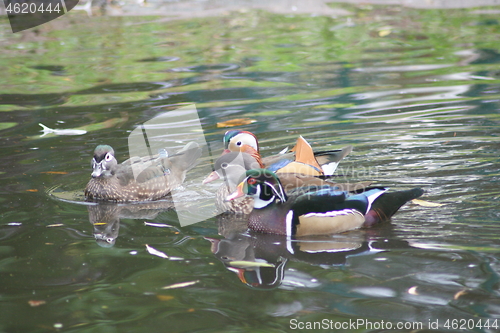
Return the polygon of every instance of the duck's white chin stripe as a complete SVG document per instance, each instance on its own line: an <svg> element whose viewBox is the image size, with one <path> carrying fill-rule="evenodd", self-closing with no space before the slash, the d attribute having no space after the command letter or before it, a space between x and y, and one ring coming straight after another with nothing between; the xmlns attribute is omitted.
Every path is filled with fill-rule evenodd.
<svg viewBox="0 0 500 333"><path fill-rule="evenodd" d="M259 198L254 198L254 208L259 209L264 208L270 204L274 201L274 195L270 200L266 201Z"/></svg>
<svg viewBox="0 0 500 333"><path fill-rule="evenodd" d="M273 196L268 200L262 200L260 197L261 190L260 185L258 188L257 186L256 193L252 196L254 199L254 208L259 209L260 209L264 208L270 204L275 200L275 196Z"/></svg>

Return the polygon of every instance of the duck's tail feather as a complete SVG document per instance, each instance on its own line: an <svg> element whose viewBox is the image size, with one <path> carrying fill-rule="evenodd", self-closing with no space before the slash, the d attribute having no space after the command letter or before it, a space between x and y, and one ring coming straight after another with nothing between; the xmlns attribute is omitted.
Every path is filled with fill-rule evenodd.
<svg viewBox="0 0 500 333"><path fill-rule="evenodd" d="M409 190L392 192L387 192L383 194L373 202L372 206L368 213L365 216L365 226L370 226L378 222L383 221L388 219L396 213L402 205L403 206L406 202L419 197L424 194L424 190L420 188L414 188Z"/></svg>
<svg viewBox="0 0 500 333"><path fill-rule="evenodd" d="M181 150L177 152L171 160L172 164L174 164L179 168L187 171L193 168L197 163L198 158L202 155L202 150L196 142L190 142L184 146Z"/></svg>
<svg viewBox="0 0 500 333"><path fill-rule="evenodd" d="M314 154L323 171L325 175L332 175L335 171L337 169L338 165L342 159L346 157L348 154L352 152L353 146L347 146L339 150L335 150L316 152Z"/></svg>

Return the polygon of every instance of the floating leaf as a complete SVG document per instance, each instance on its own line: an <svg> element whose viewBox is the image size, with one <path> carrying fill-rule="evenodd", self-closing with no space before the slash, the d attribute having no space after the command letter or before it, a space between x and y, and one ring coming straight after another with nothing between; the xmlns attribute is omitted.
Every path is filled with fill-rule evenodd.
<svg viewBox="0 0 500 333"><path fill-rule="evenodd" d="M146 243L146 248L149 253L156 256L169 259L169 256L162 252L157 250L152 247L151 247L147 244Z"/></svg>
<svg viewBox="0 0 500 333"><path fill-rule="evenodd" d="M32 192L38 192L38 189L28 189L25 191Z"/></svg>
<svg viewBox="0 0 500 333"><path fill-rule="evenodd" d="M197 280L194 280L196 281L183 282L170 285L160 288L163 289L174 289L187 287L195 284L201 281Z"/></svg>
<svg viewBox="0 0 500 333"><path fill-rule="evenodd" d="M425 207L439 207L445 205L443 204L430 202L428 201L417 199L413 199L411 202L417 205Z"/></svg>
<svg viewBox="0 0 500 333"><path fill-rule="evenodd" d="M173 299L176 297L169 295L156 295L157 298L162 301L168 301Z"/></svg>
<svg viewBox="0 0 500 333"><path fill-rule="evenodd" d="M246 125L256 122L257 121L249 118L236 118L238 119L233 119L228 121L220 122L216 123L218 128L223 127L232 127Z"/></svg>
<svg viewBox="0 0 500 333"><path fill-rule="evenodd" d="M121 113L122 118L112 118L100 123L95 123L67 130L62 129L63 133L66 131L66 135L80 135L84 132L95 131L113 127L117 125L121 124L127 121L129 116L125 112ZM33 140L40 138L40 135L31 136L26 139ZM53 136L54 134L47 131L44 132L49 136ZM47 130L51 130L50 128ZM61 132L59 132L60 136Z"/></svg>
<svg viewBox="0 0 500 333"><path fill-rule="evenodd" d="M380 37L384 37L390 34L391 34L391 30L380 30L382 31L378 31L380 32L378 33Z"/></svg>
<svg viewBox="0 0 500 333"><path fill-rule="evenodd" d="M61 135L82 135L87 133L87 131L86 130L76 129L53 129L48 127L41 123L38 124L42 127L43 134L39 137L43 137L48 134Z"/></svg>
<svg viewBox="0 0 500 333"><path fill-rule="evenodd" d="M105 222L97 222L92 224L95 226L104 225L108 224Z"/></svg>
<svg viewBox="0 0 500 333"><path fill-rule="evenodd" d="M463 289L464 290L461 290L454 295L453 299L456 300L462 296L468 293L467 290Z"/></svg>
<svg viewBox="0 0 500 333"><path fill-rule="evenodd" d="M174 261L180 261L185 259L181 257L175 257L171 256L170 255L169 260Z"/></svg>
<svg viewBox="0 0 500 333"><path fill-rule="evenodd" d="M45 226L48 227L59 227L65 225L61 223L57 224L52 224Z"/></svg>
<svg viewBox="0 0 500 333"><path fill-rule="evenodd" d="M20 222L10 222L8 223L7 224L7 225L12 226L19 226L23 224Z"/></svg>
<svg viewBox="0 0 500 333"><path fill-rule="evenodd" d="M246 261L232 261L228 263L229 265L239 267L249 267L247 268L254 267L275 267L274 265L266 262L262 262Z"/></svg>
<svg viewBox="0 0 500 333"><path fill-rule="evenodd" d="M408 289L408 293L412 295L418 295L417 288L417 286L414 286Z"/></svg>
<svg viewBox="0 0 500 333"><path fill-rule="evenodd" d="M159 227L165 227L172 228L173 226L166 224L156 223L152 223L144 221L144 225L148 226Z"/></svg>
<svg viewBox="0 0 500 333"><path fill-rule="evenodd" d="M45 304L46 304L46 301L44 300L29 300L28 302L30 306L35 307Z"/></svg>

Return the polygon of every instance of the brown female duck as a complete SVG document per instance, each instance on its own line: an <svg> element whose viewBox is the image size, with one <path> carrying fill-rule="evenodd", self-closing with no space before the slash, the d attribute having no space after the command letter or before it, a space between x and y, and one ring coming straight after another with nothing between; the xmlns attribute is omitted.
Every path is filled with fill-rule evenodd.
<svg viewBox="0 0 500 333"><path fill-rule="evenodd" d="M194 142L190 142L183 148L176 153L170 156L164 152L158 155L146 157L133 157L118 165L112 146L106 145L100 145L96 147L91 164L93 169L92 176L84 191L86 199L90 201L106 201L121 202L158 200L169 194L171 190L179 186L185 179L187 171L195 165L196 161L201 155L201 150L198 144Z"/></svg>

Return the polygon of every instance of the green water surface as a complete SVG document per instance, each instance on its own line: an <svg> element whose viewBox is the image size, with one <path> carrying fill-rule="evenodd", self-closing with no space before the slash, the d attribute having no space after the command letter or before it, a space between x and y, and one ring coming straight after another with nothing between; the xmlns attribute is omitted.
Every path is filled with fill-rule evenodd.
<svg viewBox="0 0 500 333"><path fill-rule="evenodd" d="M500 27L497 14L474 9L420 10L395 7L330 5L345 8L352 14L338 17L269 14L263 11L241 11L218 17L169 21L159 17L91 17L76 11L35 29L13 34L5 17L0 22L1 47L0 124L0 332L289 332L317 323L339 323L338 332L435 331L466 332L496 332L500 324L500 180L499 176L500 122ZM343 181L371 181L394 190L424 187L424 200L445 205L430 208L408 203L390 221L371 228L325 238L338 250L326 253L308 253L302 243L291 254L284 238L246 233L244 223L213 217L189 226L180 226L172 206L107 207L97 212L81 202L81 194L90 176L90 161L96 144L112 144L120 162L128 158L127 136L135 127L163 112L173 110L187 103L196 105L205 137L214 159L220 154L225 130L216 123L246 117L255 122L239 127L258 135L263 156L277 152L303 134L317 151L353 145L354 149L337 170ZM192 182L200 165L188 174L186 189L195 198L210 199L220 183L205 185ZM87 130L86 135L42 135L40 124L59 129ZM115 236L114 246L100 246L94 236L105 233ZM235 260L271 263L246 269L230 263ZM107 214L107 224L95 224L94 214ZM147 245L170 256L166 259L147 251ZM355 327L345 325L359 319L366 321ZM397 322L410 324L396 330ZM315 327L330 332L330 326Z"/></svg>

